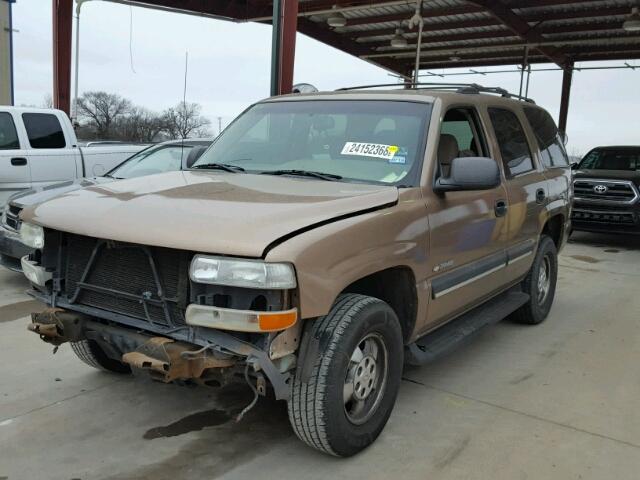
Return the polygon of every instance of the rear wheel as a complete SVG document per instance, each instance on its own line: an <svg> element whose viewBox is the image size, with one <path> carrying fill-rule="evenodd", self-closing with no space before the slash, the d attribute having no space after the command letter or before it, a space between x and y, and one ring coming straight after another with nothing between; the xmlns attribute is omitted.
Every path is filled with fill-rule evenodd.
<svg viewBox="0 0 640 480"><path fill-rule="evenodd" d="M87 339L74 342L70 342L72 349L78 358L88 365L98 369L116 373L132 373L128 364L109 358L102 348L93 340Z"/></svg>
<svg viewBox="0 0 640 480"><path fill-rule="evenodd" d="M340 296L328 315L306 325L300 355L300 361L293 380L291 397L288 407L291 424L298 437L313 448L337 456L352 456L373 443L384 427L392 411L400 384L403 360L403 345L401 328L394 312L386 303L376 298L354 294L346 294Z"/></svg>
<svg viewBox="0 0 640 480"><path fill-rule="evenodd" d="M515 312L512 317L515 321L525 324L538 324L544 321L547 317L553 303L556 288L558 267L557 250L554 242L550 237L543 235L540 240L537 252L532 267L522 283L522 288L525 293L529 294L531 298L528 303Z"/></svg>

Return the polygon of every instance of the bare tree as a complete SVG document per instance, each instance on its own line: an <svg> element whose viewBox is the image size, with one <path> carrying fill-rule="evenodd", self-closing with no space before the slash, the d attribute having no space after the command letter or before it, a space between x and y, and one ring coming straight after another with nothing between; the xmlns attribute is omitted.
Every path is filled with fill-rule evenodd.
<svg viewBox="0 0 640 480"><path fill-rule="evenodd" d="M156 113L143 108L134 106L127 114L116 121L114 128L117 137L122 140L146 143L157 141L165 129L164 117Z"/></svg>
<svg viewBox="0 0 640 480"><path fill-rule="evenodd" d="M201 107L198 103L180 102L179 104L165 111L163 115L163 119L167 135L171 138L187 138L195 135L200 136L206 136L209 134L208 127L210 123L209 119L201 115Z"/></svg>
<svg viewBox="0 0 640 480"><path fill-rule="evenodd" d="M83 94L78 100L78 110L79 116L87 121L95 130L97 137L104 139L112 139L115 133L112 130L114 123L120 118L129 113L132 107L131 102L117 94L113 94L101 91L90 91Z"/></svg>
<svg viewBox="0 0 640 480"><path fill-rule="evenodd" d="M51 94L49 93L47 93L43 98L42 105L40 105L44 108L49 108L49 109L53 108L54 104L53 103L53 98Z"/></svg>

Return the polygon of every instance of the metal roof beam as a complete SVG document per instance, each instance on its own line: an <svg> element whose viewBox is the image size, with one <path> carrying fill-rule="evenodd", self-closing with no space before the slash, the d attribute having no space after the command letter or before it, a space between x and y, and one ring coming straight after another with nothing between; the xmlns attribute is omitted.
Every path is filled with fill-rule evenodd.
<svg viewBox="0 0 640 480"><path fill-rule="evenodd" d="M541 42L545 40L540 33L535 30L524 20L499 0L473 0L473 3L483 7L503 23L508 28L525 40L529 42ZM557 64L562 67L566 64L567 60L566 56L553 47L542 47L540 46L535 48L549 58L552 62Z"/></svg>

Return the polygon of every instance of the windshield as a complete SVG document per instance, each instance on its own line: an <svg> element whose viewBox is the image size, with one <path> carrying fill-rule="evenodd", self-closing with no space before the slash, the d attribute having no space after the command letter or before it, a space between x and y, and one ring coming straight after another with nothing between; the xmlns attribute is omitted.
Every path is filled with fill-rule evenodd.
<svg viewBox="0 0 640 480"><path fill-rule="evenodd" d="M249 109L228 127L208 151L193 166L204 168L209 164L221 164L242 168L249 173L283 173L298 174L312 172L324 174L324 179L400 185L416 185L424 152L424 141L432 104L397 101L354 101L316 100L269 102L258 104Z"/></svg>
<svg viewBox="0 0 640 480"><path fill-rule="evenodd" d="M193 147L190 145L173 144L175 145L160 145L146 149L132 156L123 163L107 174L107 176L120 179L125 179L143 176L170 171L180 170L182 166L182 159L188 156L189 152Z"/></svg>
<svg viewBox="0 0 640 480"><path fill-rule="evenodd" d="M640 146L639 148L611 149L599 149L593 150L586 155L579 165L580 169L612 170L635 171L640 171Z"/></svg>

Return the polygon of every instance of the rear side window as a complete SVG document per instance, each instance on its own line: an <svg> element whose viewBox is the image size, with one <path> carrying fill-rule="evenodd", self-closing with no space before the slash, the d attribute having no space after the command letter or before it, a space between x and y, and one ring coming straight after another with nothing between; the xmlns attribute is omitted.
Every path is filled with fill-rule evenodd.
<svg viewBox="0 0 640 480"><path fill-rule="evenodd" d="M16 149L20 148L18 137L12 117L8 112L0 112L0 150Z"/></svg>
<svg viewBox="0 0 640 480"><path fill-rule="evenodd" d="M517 116L512 111L498 108L489 108L489 113L506 171L509 176L515 176L534 170L531 152L522 126Z"/></svg>
<svg viewBox="0 0 640 480"><path fill-rule="evenodd" d="M64 148L66 144L63 131L57 117L52 114L30 113L24 113L22 116L23 120L31 147L35 149L45 149Z"/></svg>
<svg viewBox="0 0 640 480"><path fill-rule="evenodd" d="M542 161L547 168L558 167L565 167L569 165L568 158L554 121L546 111L541 109L528 107L524 109L525 114L531 126L534 133L540 149Z"/></svg>

